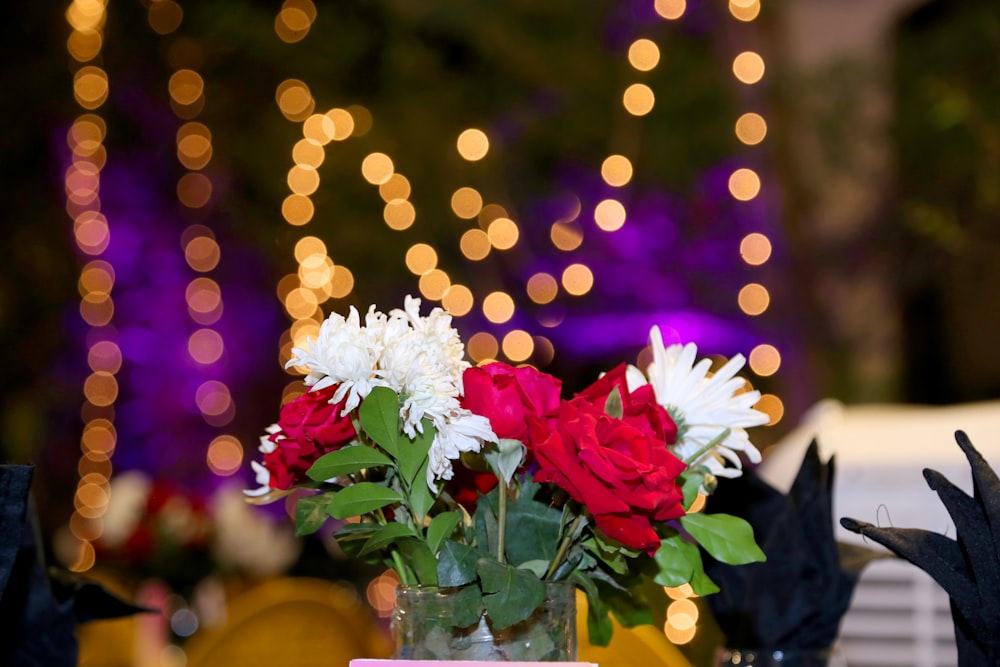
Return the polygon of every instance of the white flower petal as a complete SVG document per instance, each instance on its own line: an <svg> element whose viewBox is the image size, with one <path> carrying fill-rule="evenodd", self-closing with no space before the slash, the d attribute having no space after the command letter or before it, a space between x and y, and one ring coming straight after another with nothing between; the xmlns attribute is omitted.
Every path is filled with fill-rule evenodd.
<svg viewBox="0 0 1000 667"><path fill-rule="evenodd" d="M256 461L251 461L251 466L256 474L255 480L260 486L256 489L247 489L242 492L247 496L256 497L265 495L272 490L269 485L270 479L270 474L266 467Z"/></svg>
<svg viewBox="0 0 1000 667"><path fill-rule="evenodd" d="M755 463L760 462L760 453L752 444L744 429L768 423L769 417L752 407L761 399L758 391L741 392L747 383L737 375L746 362L742 355L736 355L713 374L709 374L712 362L708 359L696 361L697 347L693 344L664 346L659 329L654 326L650 333L650 343L654 359L646 371L658 402L681 416L681 431L674 449L676 455L693 465L705 465L717 476L732 477L741 475L742 463L738 451ZM731 430L728 436L710 450L697 454L727 429Z"/></svg>

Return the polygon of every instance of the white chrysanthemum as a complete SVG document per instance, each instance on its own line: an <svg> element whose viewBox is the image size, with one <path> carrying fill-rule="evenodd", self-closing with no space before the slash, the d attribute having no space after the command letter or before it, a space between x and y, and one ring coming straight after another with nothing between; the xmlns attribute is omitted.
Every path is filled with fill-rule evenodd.
<svg viewBox="0 0 1000 667"><path fill-rule="evenodd" d="M307 339L305 348L292 348L292 357L285 367L301 366L310 370L304 382L315 390L335 384L339 385L330 402L337 403L347 397L343 413L345 415L356 407L374 386L374 371L380 347L378 341L372 341L374 333L361 326L358 311L352 305L348 318L333 313L322 323L317 340ZM377 313L370 312L366 319L378 322Z"/></svg>
<svg viewBox="0 0 1000 667"><path fill-rule="evenodd" d="M745 380L736 375L746 362L742 355L736 355L717 371L710 375L711 360L705 358L695 363L698 349L693 343L665 347L658 327L653 327L649 335L653 359L647 370L649 381L653 386L657 402L667 408L678 424L678 439L673 452L691 465L706 465L715 476L734 478L742 474L742 462L737 452L743 452L752 463L761 461L760 453L753 445L744 429L768 423L769 417L752 407L761 399L758 390L738 393L745 385ZM720 443L691 461L694 457L727 428L731 431Z"/></svg>
<svg viewBox="0 0 1000 667"><path fill-rule="evenodd" d="M469 365L463 358L463 348L457 332L451 325L451 316L437 307L426 317L419 316L420 300L407 296L404 310L397 309L390 312L383 351L379 363L379 381L398 392L403 398L401 413L404 432L411 438L423 430L421 420L427 416L440 431L448 415L457 409L462 388L462 374ZM398 329L400 321L407 325L404 331Z"/></svg>
<svg viewBox="0 0 1000 667"><path fill-rule="evenodd" d="M332 385L339 385L330 402L335 403L347 397L343 414L350 412L377 386L388 387L401 397L400 414L404 433L411 438L423 432L422 419L429 418L437 431L431 448L428 485L437 479L451 479L453 462L462 452L479 451L484 441L498 441L487 420L460 408L459 398L463 392L462 375L470 365L464 358L464 348L449 313L436 307L424 318L419 314L421 299L406 296L403 309L394 309L386 315L370 307L362 327L357 310L352 307L347 318L333 314L322 324L317 341L308 340L304 348L294 348L288 366L302 366L310 371L304 382L315 390ZM268 480L266 469L254 467L261 489L245 492L249 495L262 495ZM262 447L275 445L262 438Z"/></svg>
<svg viewBox="0 0 1000 667"><path fill-rule="evenodd" d="M259 486L255 489L244 489L243 494L249 497L257 497L264 496L272 490L270 487L270 474L266 467L257 461L251 461L251 466L255 474L255 481Z"/></svg>
<svg viewBox="0 0 1000 667"><path fill-rule="evenodd" d="M438 428L429 451L429 462L427 474L427 483L433 490L436 480L447 480L453 477L453 461L459 458L462 452L479 452L484 442L498 443L499 439L493 431L487 418L462 408L456 408L448 417L446 422Z"/></svg>

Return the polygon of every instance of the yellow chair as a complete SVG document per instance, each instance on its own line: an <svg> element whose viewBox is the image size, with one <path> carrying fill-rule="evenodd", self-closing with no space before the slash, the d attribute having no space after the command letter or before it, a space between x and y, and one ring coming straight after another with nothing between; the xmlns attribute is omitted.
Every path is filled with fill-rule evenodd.
<svg viewBox="0 0 1000 667"><path fill-rule="evenodd" d="M593 646L587 640L587 625L586 621L587 607L585 595L578 592L577 612L578 658L581 662L595 663L602 667L692 667L690 663L676 646L669 641L660 629L649 625L639 626L632 628L624 628L612 617L614 631L611 642L607 647Z"/></svg>
<svg viewBox="0 0 1000 667"><path fill-rule="evenodd" d="M227 605L228 619L222 627L199 631L183 646L187 656L186 667L273 667L278 664L299 667L347 667L351 659L363 657L376 658L387 657L392 653L389 641L370 614L368 608L339 585L324 580L309 578L283 578L267 581L231 599Z"/></svg>

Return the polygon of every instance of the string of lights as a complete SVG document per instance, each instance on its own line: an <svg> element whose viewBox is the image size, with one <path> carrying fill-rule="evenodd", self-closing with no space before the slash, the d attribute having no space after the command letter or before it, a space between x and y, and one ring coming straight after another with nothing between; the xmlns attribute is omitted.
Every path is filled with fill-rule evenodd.
<svg viewBox="0 0 1000 667"><path fill-rule="evenodd" d="M213 156L212 134L208 126L197 120L206 105L205 82L197 70L201 50L192 43L174 41L170 59L173 70L168 82L171 109L180 122L175 138L177 160L185 170L176 183L176 195L188 224L182 231L179 240L187 266L196 274L184 288L189 318L196 327L187 339L187 352L201 378L192 398L207 425L222 429L232 423L236 415L236 407L228 384L218 377L217 365L226 353L226 343L217 325L223 313L224 304L221 286L209 276L218 266L223 253L211 227L202 223L210 218L213 200L214 184L208 170ZM224 433L213 438L206 448L206 462L210 470L218 476L230 476L239 470L243 460L243 446L236 436ZM172 35L181 24L183 13L181 6L171 0L162 0L149 6L148 22L153 31L162 36Z"/></svg>
<svg viewBox="0 0 1000 667"><path fill-rule="evenodd" d="M71 29L66 45L75 69L73 80L74 99L83 112L73 121L66 137L72 158L65 174L66 210L73 222L74 240L84 260L78 284L81 297L80 315L89 328L87 336L89 374L83 384L81 455L78 466L79 480L74 497L74 509L68 527L76 543L76 558L69 569L83 572L93 566L94 559L93 541L101 536L103 528L102 518L107 508L113 455L117 440L115 425L115 404L118 394L116 375L121 368L122 358L113 327L114 303L112 292L115 280L114 267L102 257L110 241L109 223L102 211L100 195L101 172L108 158L104 144L107 129L106 124L98 112L109 95L108 75L98 64L104 42L105 4L102 0L73 0L64 15Z"/></svg>
<svg viewBox="0 0 1000 667"><path fill-rule="evenodd" d="M319 169L326 157L326 145L366 134L371 126L371 115L359 105L349 109L333 108L324 113L316 113L316 102L307 84L297 79L286 79L277 86L274 99L286 120L301 124L302 136L292 147L293 166L288 171L286 181L290 192L282 202L282 216L290 226L301 227L309 223L315 214L315 205L311 197L320 187ZM324 242L316 236L302 235L293 247L298 270L281 278L277 286L277 294L292 322L280 339L279 362L283 367L291 356L291 347L302 345L307 337L317 335L323 319L322 305L330 299L344 298L354 290L354 275L348 267L332 260ZM391 196L387 201L385 220L394 229L405 229L414 221L402 204L389 208L389 201L406 203L409 187L404 177L393 174L391 160L382 154L368 155L362 169L368 182L379 182ZM274 25L275 33L282 42L293 45L306 37L316 19L317 11L311 0L286 0L277 14ZM285 402L305 391L300 379L287 384L282 394Z"/></svg>
<svg viewBox="0 0 1000 667"><path fill-rule="evenodd" d="M754 50L745 50L735 56L732 63L732 71L735 78L745 88L752 90L763 80L766 68L763 57ZM739 167L729 177L729 189L733 198L740 202L751 202L759 196L763 187L760 174L751 167ZM737 139L748 148L762 145L767 136L768 126L764 116L754 111L746 111L736 121L734 129ZM763 266L770 260L772 252L771 240L762 232L752 232L742 237L739 250L744 263L753 267ZM766 286L759 282L749 282L740 289L737 298L739 307L747 316L754 317L764 314L769 309L771 296ZM774 345L764 342L756 345L748 355L748 366L758 377L768 377L777 373L781 365L781 353ZM729 12L736 21L749 24L758 19L761 9L760 0L729 0ZM756 407L770 416L769 425L777 424L783 416L784 406L780 398L773 394L764 394Z"/></svg>

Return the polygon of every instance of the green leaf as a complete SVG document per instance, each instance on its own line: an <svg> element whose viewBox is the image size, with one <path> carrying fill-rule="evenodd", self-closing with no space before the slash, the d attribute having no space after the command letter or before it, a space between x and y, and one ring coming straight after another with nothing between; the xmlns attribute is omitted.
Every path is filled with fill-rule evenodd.
<svg viewBox="0 0 1000 667"><path fill-rule="evenodd" d="M313 480L320 481L331 479L358 472L365 469L370 468L393 465L392 461L379 451L366 445L359 444L346 446L341 449L327 453L315 461L306 474Z"/></svg>
<svg viewBox="0 0 1000 667"><path fill-rule="evenodd" d="M386 387L375 387L361 403L359 410L359 417L362 428L366 434L394 458L399 459L399 442L401 435L400 412L400 400L396 392Z"/></svg>
<svg viewBox="0 0 1000 667"><path fill-rule="evenodd" d="M483 449L483 456L489 465L491 470L498 478L502 478L509 484L517 470L524 461L527 451L526 447L519 440L504 438L499 440L498 444Z"/></svg>
<svg viewBox="0 0 1000 667"><path fill-rule="evenodd" d="M417 474L416 478L410 487L408 503L410 508L416 517L421 523L433 505L437 494L436 490L432 490L428 485L426 480L427 470L430 461L425 456L423 464Z"/></svg>
<svg viewBox="0 0 1000 667"><path fill-rule="evenodd" d="M547 560L532 560L530 561L525 561L515 566L519 569L527 570L531 572L540 579L542 579L546 573L551 562Z"/></svg>
<svg viewBox="0 0 1000 667"><path fill-rule="evenodd" d="M609 646L614 628L608 613L608 609L595 582L590 577L579 571L573 573L572 578L585 592L588 604L587 616L588 638L591 644L597 646Z"/></svg>
<svg viewBox="0 0 1000 667"><path fill-rule="evenodd" d="M450 511L439 514L433 518L427 529L427 540L428 546L432 552L437 553L443 541L451 535L458 524L461 520L461 514L457 511Z"/></svg>
<svg viewBox="0 0 1000 667"><path fill-rule="evenodd" d="M363 514L403 500L402 496L397 492L382 485L370 482L359 482L335 493L328 506L327 510L332 517L339 519L345 519Z"/></svg>
<svg viewBox="0 0 1000 667"><path fill-rule="evenodd" d="M484 612L482 591L474 584L460 589L451 597L449 602L452 610L452 626L459 628L465 628L478 622Z"/></svg>
<svg viewBox="0 0 1000 667"><path fill-rule="evenodd" d="M415 535L414 530L409 526L396 522L392 522L378 528L369 538L365 543L359 553L360 557L383 547L402 537L411 537Z"/></svg>
<svg viewBox="0 0 1000 667"><path fill-rule="evenodd" d="M516 502L509 504L507 512L507 530L505 550L508 561L516 566L522 563L533 560L552 560L556 554L560 537L562 515L561 511L529 498L520 497Z"/></svg>
<svg viewBox="0 0 1000 667"><path fill-rule="evenodd" d="M696 569L701 567L701 555L696 545L686 540L678 533L674 532L670 537L662 539L660 547L654 555L654 561L658 569L653 579L655 583L664 586L675 587L690 582Z"/></svg>
<svg viewBox="0 0 1000 667"><path fill-rule="evenodd" d="M605 539L601 533L595 533L593 537L586 540L582 543L585 548L613 571L619 574L624 574L628 572L627 549L619 545L610 543Z"/></svg>
<svg viewBox="0 0 1000 667"><path fill-rule="evenodd" d="M348 558L360 558L360 552L367 540L378 528L378 524L370 523L348 523L341 527L334 535L337 544Z"/></svg>
<svg viewBox="0 0 1000 667"><path fill-rule="evenodd" d="M624 413L623 402L620 390L620 388L616 386L609 394L606 400L604 408L606 414L617 419L621 419Z"/></svg>
<svg viewBox="0 0 1000 667"><path fill-rule="evenodd" d="M720 589L710 577L705 573L700 561L690 582L693 591L696 595L703 596L719 592Z"/></svg>
<svg viewBox="0 0 1000 667"><path fill-rule="evenodd" d="M295 507L295 536L299 537L316 532L325 522L329 516L327 509L331 494L323 493L314 495L298 497Z"/></svg>
<svg viewBox="0 0 1000 667"><path fill-rule="evenodd" d="M404 436L397 435L399 444L397 456L400 473L405 481L406 485L412 487L419 483L426 485L424 478L418 478L422 468L426 472L426 465L428 461L428 453L436 433L435 429L431 420L425 418L422 421L423 433L417 432L416 437L411 441Z"/></svg>
<svg viewBox="0 0 1000 667"><path fill-rule="evenodd" d="M428 586L439 586L437 573L438 561L422 539L405 537L398 540L397 545L406 563L413 571L417 577L419 585Z"/></svg>
<svg viewBox="0 0 1000 667"><path fill-rule="evenodd" d="M528 618L546 597L546 585L532 573L488 558L480 558L476 564L484 594L483 601L495 630L501 630Z"/></svg>
<svg viewBox="0 0 1000 667"><path fill-rule="evenodd" d="M696 513L682 516L680 520L682 525L703 548L716 559L727 564L736 565L765 561L766 557L754 540L753 529L744 519L728 514L706 514Z"/></svg>
<svg viewBox="0 0 1000 667"><path fill-rule="evenodd" d="M338 540L357 539L366 539L379 528L378 524L370 522L353 522L344 524L333 534Z"/></svg>
<svg viewBox="0 0 1000 667"><path fill-rule="evenodd" d="M696 499L704 480L705 474L709 470L703 466L696 466L688 469L681 473L680 477L682 481L683 507L689 509Z"/></svg>
<svg viewBox="0 0 1000 667"><path fill-rule="evenodd" d="M473 547L450 540L446 540L442 543L437 562L437 574L440 587L453 587L462 586L475 581L478 577L476 566L479 555Z"/></svg>
<svg viewBox="0 0 1000 667"><path fill-rule="evenodd" d="M654 625L654 617L647 601L639 598L634 593L622 593L606 596L607 603L613 615L623 627L630 628L642 625Z"/></svg>
<svg viewBox="0 0 1000 667"><path fill-rule="evenodd" d="M476 531L476 546L482 556L491 557L497 553L498 535L498 522L495 509L495 503L491 502L491 495L495 499L498 494L495 490L487 495L479 495L474 520Z"/></svg>

